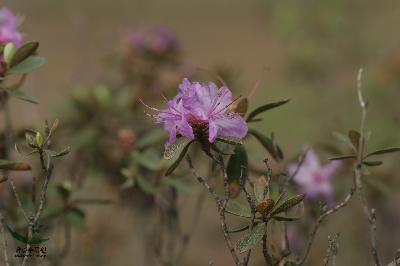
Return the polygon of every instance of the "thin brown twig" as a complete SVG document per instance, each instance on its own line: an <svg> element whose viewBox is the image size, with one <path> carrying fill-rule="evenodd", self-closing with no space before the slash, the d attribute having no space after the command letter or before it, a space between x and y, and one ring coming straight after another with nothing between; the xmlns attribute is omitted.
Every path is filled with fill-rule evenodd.
<svg viewBox="0 0 400 266"><path fill-rule="evenodd" d="M8 266L10 265L9 261L8 252L8 246L7 241L5 235L5 224L4 217L1 211L0 214L0 224L1 228L0 229L1 239L3 247L3 253L5 265Z"/></svg>
<svg viewBox="0 0 400 266"><path fill-rule="evenodd" d="M40 218L46 203L46 197L48 186L49 183L52 175L53 169L53 165L51 157L47 154L47 163L45 163L44 156L44 152L43 150L39 150L40 160L43 171L44 177L44 183L41 192L39 205L35 213L34 213L29 221L28 234L28 240L31 240L33 235L33 229L37 224L37 223ZM28 258L30 246L29 242L26 246L26 251L25 255L23 259L22 266L25 266Z"/></svg>
<svg viewBox="0 0 400 266"><path fill-rule="evenodd" d="M307 258L310 251L315 237L320 225L326 217L336 212L347 205L353 196L356 190L353 186L350 191L342 202L336 205L336 206L320 215L314 225L312 231L311 231L309 240L306 249L302 258L298 264L298 265L302 265L305 261Z"/></svg>
<svg viewBox="0 0 400 266"><path fill-rule="evenodd" d="M217 162L220 166L221 170L223 174L225 193L225 198L221 199L211 186L208 184L204 178L197 174L197 172L194 167L191 159L189 155L186 156L190 168L193 174L197 179L209 192L213 197L216 203L220 218L220 222L225 241L233 259L236 265L240 265L240 261L238 255L237 255L230 236L226 222L225 211L229 198L229 188L227 180L227 174L223 162L222 157L217 158Z"/></svg>
<svg viewBox="0 0 400 266"><path fill-rule="evenodd" d="M362 79L363 69L361 68L358 73L357 80L357 86L358 98L360 106L362 111L361 115L360 130L359 147L358 149L356 162L354 168L355 180L357 193L368 221L370 227L371 249L373 259L376 266L381 266L377 249L376 222L375 209L370 209L363 187L362 174L362 164L364 156L365 140L365 126L367 111L368 103L364 99L362 91Z"/></svg>

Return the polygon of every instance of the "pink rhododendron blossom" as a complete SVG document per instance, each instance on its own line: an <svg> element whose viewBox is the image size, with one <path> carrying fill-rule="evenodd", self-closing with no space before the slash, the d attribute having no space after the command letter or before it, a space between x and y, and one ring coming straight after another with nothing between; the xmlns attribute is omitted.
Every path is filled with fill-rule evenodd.
<svg viewBox="0 0 400 266"><path fill-rule="evenodd" d="M171 100L167 102L168 108L164 110L152 109L159 112L155 117L156 122L163 124L165 129L170 133L166 146L174 142L179 135L192 139L207 140L212 144L218 136L226 136L240 138L245 138L248 129L245 120L238 114L230 112L230 107L233 102L231 91L226 87L219 88L213 83L206 84L197 82L190 82L187 78L180 84L178 94Z"/></svg>
<svg viewBox="0 0 400 266"><path fill-rule="evenodd" d="M8 43L13 43L17 48L21 46L22 42L22 35L21 33L17 31L17 28L22 21L23 20L19 17L13 14L12 11L6 8L2 8L1 10L0 8L0 45L4 46ZM3 67L2 65L3 57L3 53L0 53L0 75L3 71Z"/></svg>
<svg viewBox="0 0 400 266"><path fill-rule="evenodd" d="M294 177L294 182L298 184L301 188L302 192L306 193L306 198L310 199L314 199L319 197L323 197L329 205L333 203L333 189L331 181L332 178L339 168L341 163L338 161L332 161L325 165L321 165L320 161L314 151L310 149L307 153L305 158L297 173ZM289 164L288 167L288 171L290 175L294 174L299 165L296 164Z"/></svg>
<svg viewBox="0 0 400 266"><path fill-rule="evenodd" d="M17 31L17 27L19 26L21 22L21 18L13 14L12 11L7 8L4 8L0 9L0 43L1 45L5 45L10 42L11 42L17 47L21 46L22 42L22 35L21 33Z"/></svg>
<svg viewBox="0 0 400 266"><path fill-rule="evenodd" d="M163 54L173 52L179 49L179 44L175 34L171 31L165 28L157 27L159 28L154 28L150 30L142 30L134 31L128 35L128 44L134 49L140 52L150 52L158 54Z"/></svg>

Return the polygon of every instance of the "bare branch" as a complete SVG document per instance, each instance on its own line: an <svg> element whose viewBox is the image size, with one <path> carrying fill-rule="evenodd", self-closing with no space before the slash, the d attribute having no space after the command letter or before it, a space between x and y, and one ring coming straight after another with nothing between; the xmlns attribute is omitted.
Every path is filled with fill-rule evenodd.
<svg viewBox="0 0 400 266"><path fill-rule="evenodd" d="M336 212L347 205L353 196L355 192L355 188L353 186L350 191L342 202L338 204L334 207L320 215L316 222L315 223L313 228L310 234L310 236L306 249L302 258L298 264L299 265L303 264L307 258L308 255L310 251L315 237L320 225L326 217Z"/></svg>
<svg viewBox="0 0 400 266"><path fill-rule="evenodd" d="M381 265L378 254L377 247L376 224L375 210L369 208L368 202L363 188L362 174L362 163L364 155L365 139L365 124L367 112L367 108L368 104L364 99L362 92L362 76L363 70L362 67L359 71L357 79L357 88L359 103L362 110L361 116L359 146L357 154L357 158L356 163L354 167L355 181L357 193L370 226L371 250L373 259L376 266L380 266Z"/></svg>
<svg viewBox="0 0 400 266"><path fill-rule="evenodd" d="M229 234L228 229L226 222L225 211L229 198L229 188L227 180L227 174L223 162L221 155L217 160L217 162L220 166L223 175L224 181L225 197L222 201L214 190L206 181L204 178L197 174L197 172L194 167L189 155L186 156L190 168L193 174L197 179L209 192L213 197L216 203L217 207L219 213L221 226L226 244L236 265L240 265L240 261L238 255L237 255L233 244Z"/></svg>
<svg viewBox="0 0 400 266"><path fill-rule="evenodd" d="M3 253L5 264L7 266L9 266L10 265L8 255L8 248L7 241L5 237L5 223L3 214L0 211L0 224L1 228L0 229L1 239L3 247Z"/></svg>

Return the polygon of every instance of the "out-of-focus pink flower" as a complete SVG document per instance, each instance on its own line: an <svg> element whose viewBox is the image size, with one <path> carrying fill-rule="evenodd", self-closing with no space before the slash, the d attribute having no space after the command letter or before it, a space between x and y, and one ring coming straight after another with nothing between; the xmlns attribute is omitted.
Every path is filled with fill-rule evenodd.
<svg viewBox="0 0 400 266"><path fill-rule="evenodd" d="M341 164L339 161L332 161L325 165L321 165L320 161L315 153L312 149L309 149L303 162L299 169L297 164L292 164L288 165L288 171L290 175L293 175L298 168L297 174L293 178L294 182L300 186L302 191L306 194L306 198L310 199L314 199L319 197L323 197L329 205L333 203L333 189L331 181L332 177L334 176Z"/></svg>
<svg viewBox="0 0 400 266"><path fill-rule="evenodd" d="M164 129L170 133L169 139L166 144L166 147L176 140L177 135L181 135L190 139L208 140L212 144L218 136L227 136L239 138L245 138L248 129L247 125L243 118L238 114L230 112L229 107L233 102L231 91L226 87L219 88L213 83L204 84L197 82L191 83L188 79L184 79L180 85L178 94L172 100L168 101L168 108L164 110L152 109L159 112L155 116L156 122L164 124Z"/></svg>
<svg viewBox="0 0 400 266"><path fill-rule="evenodd" d="M17 27L21 24L22 20L21 18L13 14L12 11L7 8L2 8L0 11L0 45L4 46L8 43L13 43L17 48L21 46L22 42L22 34L17 31ZM0 75L2 75L3 69L2 63L3 59L3 53L0 53Z"/></svg>
<svg viewBox="0 0 400 266"><path fill-rule="evenodd" d="M15 15L12 11L7 8L4 8L0 9L0 44L4 45L10 42L11 42L17 47L21 46L22 42L22 35L17 29L20 24L21 24L22 20L21 18Z"/></svg>
<svg viewBox="0 0 400 266"><path fill-rule="evenodd" d="M165 54L175 52L179 49L179 43L175 34L171 31L165 28L158 27L148 30L139 30L131 32L128 36L128 45L135 50L141 52L150 52L156 54Z"/></svg>

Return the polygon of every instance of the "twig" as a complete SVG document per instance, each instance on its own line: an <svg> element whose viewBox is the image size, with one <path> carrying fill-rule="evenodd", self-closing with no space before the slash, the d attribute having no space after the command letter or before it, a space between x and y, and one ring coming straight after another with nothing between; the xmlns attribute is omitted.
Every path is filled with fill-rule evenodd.
<svg viewBox="0 0 400 266"><path fill-rule="evenodd" d="M47 154L47 162L45 165L44 154L43 150L39 150L39 153L41 165L44 172L44 179L45 179L41 192L39 205L36 211L29 220L28 235L28 240L31 240L33 235L33 229L37 224L38 220L39 220L44 208L46 201L47 188L51 178L53 170L53 165L51 157ZM25 255L23 259L22 266L25 266L28 258L30 246L29 242L26 246L26 251Z"/></svg>
<svg viewBox="0 0 400 266"><path fill-rule="evenodd" d="M320 225L325 218L332 214L336 212L340 209L346 206L354 195L356 189L353 186L350 191L342 202L337 205L336 206L320 215L314 225L312 231L311 231L309 240L306 249L302 258L298 264L298 265L302 265L305 261L307 258L310 251L315 237Z"/></svg>
<svg viewBox="0 0 400 266"><path fill-rule="evenodd" d="M324 262L324 266L328 266L329 261L332 257L332 265L335 266L336 266L336 258L338 253L339 243L338 245L338 240L339 234L336 234L334 237L328 236L328 244L327 253L323 261Z"/></svg>
<svg viewBox="0 0 400 266"><path fill-rule="evenodd" d="M360 129L359 147L358 149L356 163L354 169L356 189L365 214L369 223L370 228L371 248L372 255L374 262L376 266L381 266L380 262L377 249L376 224L375 209L370 209L363 189L362 172L362 163L364 155L365 139L364 140L365 132L365 125L367 110L368 103L364 100L362 92L362 77L363 69L361 68L358 73L357 82L357 86L358 98L360 106L362 110L361 116Z"/></svg>
<svg viewBox="0 0 400 266"><path fill-rule="evenodd" d="M4 218L2 213L0 211L0 223L1 227L0 229L1 239L3 247L3 253L5 264L7 266L9 266L10 265L8 255L8 248L7 241L5 237L5 223Z"/></svg>
<svg viewBox="0 0 400 266"><path fill-rule="evenodd" d="M263 245L263 254L267 265L271 266L272 265L273 265L272 259L270 255L269 254L268 247L268 243L267 234L264 234L262 241Z"/></svg>
<svg viewBox="0 0 400 266"><path fill-rule="evenodd" d="M246 188L246 181L248 181L248 179L246 175L244 178L243 174L245 173L244 168L245 167L241 167L241 174L240 176L241 184L240 184L244 193L245 193L246 199L250 207L252 216L251 218L251 222L249 226L249 232L251 232L252 231L255 224L256 212L256 205L254 200L249 193ZM244 266L248 265L250 258L252 249L249 249L247 253L244 258L242 265Z"/></svg>
<svg viewBox="0 0 400 266"><path fill-rule="evenodd" d="M20 210L21 210L26 221L29 223L29 217L22 205L22 203L17 191L16 188L15 184L12 178L9 178L9 184L13 195L17 202L17 204Z"/></svg>
<svg viewBox="0 0 400 266"><path fill-rule="evenodd" d="M217 207L219 213L221 226L226 244L236 265L240 265L240 261L238 255L237 255L231 239L228 230L226 222L225 211L229 198L229 188L227 180L227 175L221 155L217 160L217 162L220 166L221 170L223 174L224 182L225 193L225 197L222 201L212 187L206 182L204 178L198 175L194 167L189 155L186 156L190 168L193 174L197 179L209 192L213 197L216 203Z"/></svg>

